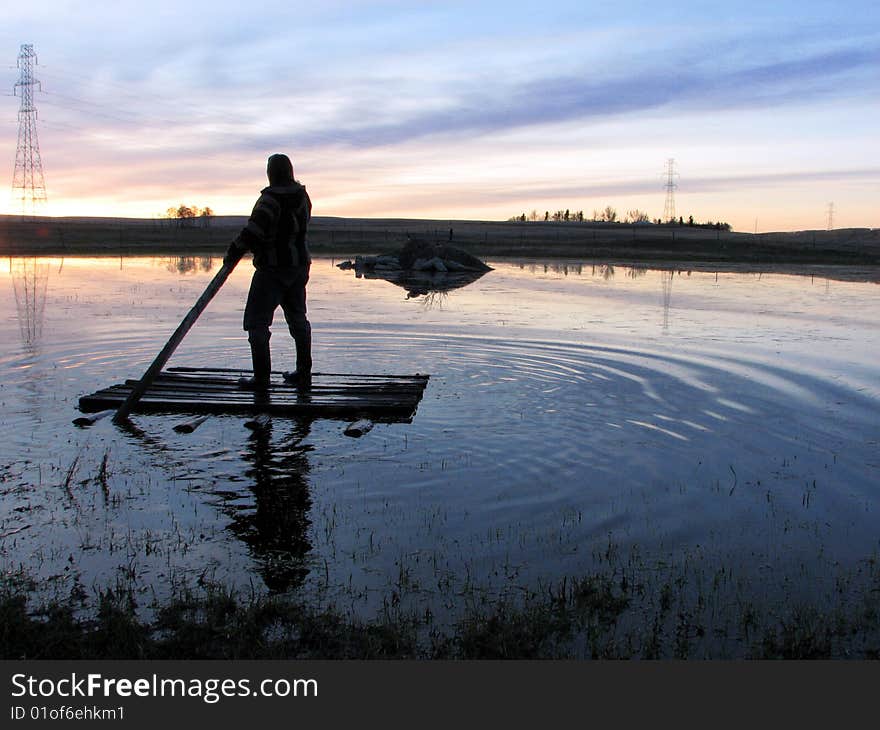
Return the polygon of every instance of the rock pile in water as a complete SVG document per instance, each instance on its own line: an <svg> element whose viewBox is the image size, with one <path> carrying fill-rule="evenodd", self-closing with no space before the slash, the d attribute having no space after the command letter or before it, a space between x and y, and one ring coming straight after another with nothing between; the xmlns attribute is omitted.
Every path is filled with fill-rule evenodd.
<svg viewBox="0 0 880 730"><path fill-rule="evenodd" d="M373 256L357 256L353 262L349 260L337 265L342 269L354 269L358 271L393 272L397 271L408 272L459 273L468 272L485 272L492 269L483 261L460 248L441 243L411 238L398 253Z"/></svg>

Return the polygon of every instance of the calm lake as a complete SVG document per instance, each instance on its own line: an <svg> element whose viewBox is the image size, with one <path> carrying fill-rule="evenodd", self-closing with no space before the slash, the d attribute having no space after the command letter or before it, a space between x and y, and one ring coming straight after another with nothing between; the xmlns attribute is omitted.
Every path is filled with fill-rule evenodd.
<svg viewBox="0 0 880 730"><path fill-rule="evenodd" d="M489 261L495 269L465 288L411 297L405 289L380 279L358 278L329 259L315 260L308 292L316 371L432 375L412 423L378 424L361 439L344 436L345 421L274 419L271 430L254 435L241 416L212 416L191 435L174 432L181 415L134 415L135 430L121 430L105 419L86 429L74 426L79 396L142 374L219 267L219 258L143 257L9 259L0 278L2 358L0 457L0 562L5 573L34 576L42 593L91 597L109 584L132 588L145 608L182 584L211 580L253 591L296 591L370 618L390 605L451 619L467 605L542 590L564 578L603 570L618 575L667 576L691 587L710 581L720 614L729 601L836 603L859 583L876 580L875 562L880 554L880 289L875 272L806 271L796 274L671 270L585 263ZM241 318L252 267L245 259L171 358L169 366L251 367ZM293 345L278 310L272 345L275 370L293 366Z"/></svg>

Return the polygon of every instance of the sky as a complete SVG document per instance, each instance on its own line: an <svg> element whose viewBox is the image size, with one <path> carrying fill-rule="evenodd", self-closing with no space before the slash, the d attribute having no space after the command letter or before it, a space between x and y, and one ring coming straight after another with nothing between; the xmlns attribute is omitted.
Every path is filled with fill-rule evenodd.
<svg viewBox="0 0 880 730"><path fill-rule="evenodd" d="M37 54L37 129L50 215L158 217L179 204L210 208L218 215L247 215L265 181L265 159L274 152L288 153L313 202L315 216L504 220L519 213L615 209L621 218L634 209L661 218L667 194L667 160L674 159L676 214L702 221L724 220L742 231L820 229L834 227L880 227L880 4L874 0L728 2L620 0L616 2L397 2L207 2L48 0L5 5L0 22L0 165L6 165L9 195L0 196L0 213L20 213L12 188L19 128L18 59L21 44L32 44Z"/></svg>

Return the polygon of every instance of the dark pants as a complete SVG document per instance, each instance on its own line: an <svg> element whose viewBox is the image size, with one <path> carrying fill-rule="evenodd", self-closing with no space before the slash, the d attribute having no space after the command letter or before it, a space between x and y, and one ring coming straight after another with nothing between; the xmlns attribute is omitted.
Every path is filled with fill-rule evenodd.
<svg viewBox="0 0 880 730"><path fill-rule="evenodd" d="M252 347L267 347L271 334L269 329L273 321L275 309L281 305L289 330L295 342L297 359L296 371L310 371L312 366L311 355L311 328L307 317L306 294L306 284L309 278L309 266L281 270L258 269L254 272L244 313L243 326L248 333L248 338Z"/></svg>

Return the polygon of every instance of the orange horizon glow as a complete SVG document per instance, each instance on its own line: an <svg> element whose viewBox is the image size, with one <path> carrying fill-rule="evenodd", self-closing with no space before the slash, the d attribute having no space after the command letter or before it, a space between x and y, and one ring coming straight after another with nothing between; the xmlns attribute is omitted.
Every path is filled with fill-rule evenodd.
<svg viewBox="0 0 880 730"><path fill-rule="evenodd" d="M650 159L646 151L628 148L625 141L599 147L582 139L581 129L554 130L549 142L532 132L464 142L455 156L446 155L444 146L430 140L377 150L328 148L292 153L297 178L308 187L315 217L504 221L521 214L582 210L586 219L607 206L615 207L620 221L632 210L644 211L653 220L662 217L665 199L664 158ZM880 225L880 210L876 198L880 172L841 155L839 167L817 173L804 172L801 151L787 153L783 164L762 162L763 147L750 145L734 149L708 146L677 158L676 215L699 222L724 221L743 233L827 229L828 204L834 202L833 228L872 228ZM182 205L211 208L216 216L247 216L266 181L264 160L270 152L176 160L169 164L147 152L136 166L82 160L51 135L45 141L43 154L48 202L37 214L53 217L165 218L167 208ZM1 214L21 215L21 207L9 196ZM558 151L556 137L571 134L571 151ZM507 152L509 146L523 151L513 159ZM622 131L609 123L608 135ZM736 160L751 158L745 169ZM635 133L621 123L623 133Z"/></svg>
<svg viewBox="0 0 880 730"><path fill-rule="evenodd" d="M394 207L392 203L385 206L372 200L350 201L345 193L325 195L309 186L313 204L313 216L348 218L502 222L523 213L529 216L534 211L540 221L548 211L551 217L555 211L569 209L573 215L581 209L586 219L590 219L593 213L610 205L616 209L619 221L623 221L628 211L637 209L647 212L652 220L659 218L657 196L629 196L616 202L610 197L592 199L583 208L546 201L544 207L522 199L470 208L465 206L451 207L426 204L403 208ZM213 199L209 196L168 197L162 200L125 202L113 199L49 199L48 205L24 215L52 218L102 218L136 220L167 220L167 209L182 204L200 207L210 207L215 217L247 217L257 194L253 198L221 196ZM729 222L734 230L744 232L823 230L827 228L828 201L812 196L812 206L803 202L797 208L778 211L756 199L752 208L737 210L718 201L699 201L691 208L684 199L677 200L676 211L685 221L692 214L696 222L719 221ZM872 229L878 215L868 201L856 207L835 204L833 215L833 229L857 228ZM10 206L0 211L0 215L21 216L23 211Z"/></svg>

